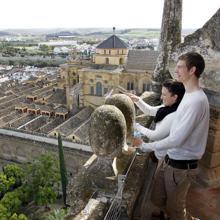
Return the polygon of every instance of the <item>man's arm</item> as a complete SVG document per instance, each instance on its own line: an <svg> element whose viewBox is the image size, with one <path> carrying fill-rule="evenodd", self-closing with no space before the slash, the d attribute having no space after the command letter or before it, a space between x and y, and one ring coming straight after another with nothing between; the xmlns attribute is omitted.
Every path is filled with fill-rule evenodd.
<svg viewBox="0 0 220 220"><path fill-rule="evenodd" d="M149 143L142 143L140 147L141 149L164 150L165 150L176 147L180 147L191 133L199 121L201 117L202 113L202 106L196 105L197 106L189 106L185 108L185 112L184 110L182 116L179 120L175 119L175 121L172 125L172 127L170 133L168 137L163 139L162 140Z"/></svg>

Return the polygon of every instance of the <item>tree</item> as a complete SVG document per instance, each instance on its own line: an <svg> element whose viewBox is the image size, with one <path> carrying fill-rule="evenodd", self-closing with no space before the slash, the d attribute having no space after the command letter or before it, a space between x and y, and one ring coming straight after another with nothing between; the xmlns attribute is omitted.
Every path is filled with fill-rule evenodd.
<svg viewBox="0 0 220 220"><path fill-rule="evenodd" d="M54 203L56 200L57 195L53 188L54 187L47 186L41 187L40 185L39 190L37 194L37 199L36 197L37 204L42 205L46 205L47 208L48 204Z"/></svg>
<svg viewBox="0 0 220 220"><path fill-rule="evenodd" d="M15 212L11 217L10 220L28 220L28 218L23 214L19 214L18 216Z"/></svg>
<svg viewBox="0 0 220 220"><path fill-rule="evenodd" d="M7 192L1 200L1 204L8 210L8 212L12 214L17 212L21 206L22 202L19 198L19 196L17 192Z"/></svg>
<svg viewBox="0 0 220 220"><path fill-rule="evenodd" d="M24 174L23 171L23 169L16 164L7 164L7 165L3 167L3 172L7 177L7 179L12 178L16 179L15 180L15 185L14 187L20 186L21 184L21 179Z"/></svg>
<svg viewBox="0 0 220 220"><path fill-rule="evenodd" d="M61 179L62 189L64 205L66 206L66 188L68 183L66 167L64 157L62 141L61 136L62 135L58 134L58 141L59 155L60 171Z"/></svg>
<svg viewBox="0 0 220 220"><path fill-rule="evenodd" d="M0 219L3 220L8 220L9 216L10 218L10 213L8 211L6 207L1 204L0 205Z"/></svg>
<svg viewBox="0 0 220 220"><path fill-rule="evenodd" d="M42 155L37 159L32 162L34 163L29 164L26 169L26 174L23 182L26 187L30 190L31 190L32 199L38 204L44 205L48 205L52 201L54 201L54 194L47 192L51 190L50 189L54 191L56 196L55 197L58 195L59 184L60 178L57 159L55 158L53 154L49 153ZM46 194L45 196L42 194Z"/></svg>
<svg viewBox="0 0 220 220"><path fill-rule="evenodd" d="M15 179L11 177L8 179L6 175L2 173L0 173L0 197L1 197L9 190L11 186L15 184Z"/></svg>

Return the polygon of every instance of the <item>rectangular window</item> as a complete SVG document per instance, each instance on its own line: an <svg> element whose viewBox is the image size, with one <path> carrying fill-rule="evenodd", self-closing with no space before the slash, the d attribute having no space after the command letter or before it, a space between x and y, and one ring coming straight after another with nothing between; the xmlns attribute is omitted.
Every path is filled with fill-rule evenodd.
<svg viewBox="0 0 220 220"><path fill-rule="evenodd" d="M104 93L105 95L108 91L108 88L104 88Z"/></svg>
<svg viewBox="0 0 220 220"><path fill-rule="evenodd" d="M147 87L145 83L143 83L143 92L147 90Z"/></svg>
<svg viewBox="0 0 220 220"><path fill-rule="evenodd" d="M90 94L93 95L94 95L94 87L92 85L90 88Z"/></svg>
<svg viewBox="0 0 220 220"><path fill-rule="evenodd" d="M128 82L127 85L127 90L130 90L130 82Z"/></svg>

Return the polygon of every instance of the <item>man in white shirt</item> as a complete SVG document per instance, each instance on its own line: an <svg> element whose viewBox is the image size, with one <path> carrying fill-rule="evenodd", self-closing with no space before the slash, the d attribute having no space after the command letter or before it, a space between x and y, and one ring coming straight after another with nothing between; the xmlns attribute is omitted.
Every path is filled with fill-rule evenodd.
<svg viewBox="0 0 220 220"><path fill-rule="evenodd" d="M175 71L178 81L183 82L185 89L185 94L177 109L175 117L172 124L169 136L161 140L149 143L145 143L141 140L135 139L133 144L138 147L144 152L148 152L156 150L167 150L167 154L164 161L156 173L154 185L152 193L152 200L155 205L159 207L167 213L171 220L186 220L185 204L186 196L192 180L195 176L197 171L198 161L204 155L207 140L209 125L209 105L208 100L204 92L199 86L199 78L205 67L205 63L203 57L199 54L195 52L190 52L179 56Z"/></svg>

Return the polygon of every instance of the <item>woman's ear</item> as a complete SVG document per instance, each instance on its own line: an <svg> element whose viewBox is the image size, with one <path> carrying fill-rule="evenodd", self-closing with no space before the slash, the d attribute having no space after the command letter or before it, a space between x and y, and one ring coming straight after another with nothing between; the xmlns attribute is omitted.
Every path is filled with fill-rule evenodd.
<svg viewBox="0 0 220 220"><path fill-rule="evenodd" d="M177 101L178 95L176 94L174 95L173 96L174 103Z"/></svg>

